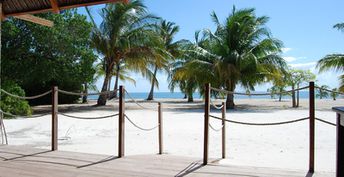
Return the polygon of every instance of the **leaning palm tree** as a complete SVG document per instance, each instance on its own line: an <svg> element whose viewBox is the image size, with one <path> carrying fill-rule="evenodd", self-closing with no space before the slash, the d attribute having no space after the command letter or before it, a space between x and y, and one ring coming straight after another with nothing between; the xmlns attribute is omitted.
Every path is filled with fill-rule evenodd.
<svg viewBox="0 0 344 177"><path fill-rule="evenodd" d="M254 9L248 9L236 10L234 7L232 12L222 25L214 11L211 16L218 29L213 33L209 30L204 30L201 37L201 45L195 46L194 55L194 60L191 62L188 73L198 73L201 81L205 79L213 85L233 92L236 88L238 84L249 90L254 90L254 86L272 79L275 74L280 72L281 69L287 65L280 55L282 44L279 40L271 37L271 34L265 25L269 18L265 16L257 17ZM234 98L233 94L228 94L226 102L227 108L234 108ZM197 69L201 71L194 71Z"/></svg>
<svg viewBox="0 0 344 177"><path fill-rule="evenodd" d="M154 23L157 18L147 13L146 8L140 0L135 0L128 3L123 3L109 4L102 10L100 14L103 20L99 27L95 26L91 38L94 47L99 54L103 56L102 61L104 65L105 76L101 91L105 91L108 89L108 85L113 73L120 73L122 63L125 63L131 66L135 70L140 70L145 68L146 63L154 54L153 47L157 43L157 39L152 31L150 26ZM99 105L106 105L106 100L108 95L104 94L99 96L97 103ZM118 83L119 78L119 74L116 75L115 83Z"/></svg>
<svg viewBox="0 0 344 177"><path fill-rule="evenodd" d="M317 86L318 87L316 96L321 99L326 98L330 96L329 92L326 90L329 90L329 86L325 85L324 85L319 86L321 87Z"/></svg>
<svg viewBox="0 0 344 177"><path fill-rule="evenodd" d="M326 55L325 57L318 61L317 66L318 67L320 72L329 71L327 70L333 69L336 71L343 73L344 73L344 54L328 54L330 55ZM339 76L340 82L339 90L343 92L344 92L344 74L342 74ZM334 25L334 29L335 28L344 32L344 23L341 23Z"/></svg>
<svg viewBox="0 0 344 177"><path fill-rule="evenodd" d="M179 51L181 41L173 41L174 37L179 31L179 26L172 22L168 22L164 20L161 21L155 25L155 31L157 35L161 38L163 43L162 46L164 48L160 49L163 50L169 54L170 55L159 55L165 57L155 57L153 61L150 66L151 70L149 70L152 76L148 78L151 82L151 88L147 98L147 100L153 100L154 96L154 89L155 87L159 87L158 81L156 77L157 73L159 70L163 70L167 72L169 72L169 66L171 62L173 62L174 59L180 55L180 49Z"/></svg>

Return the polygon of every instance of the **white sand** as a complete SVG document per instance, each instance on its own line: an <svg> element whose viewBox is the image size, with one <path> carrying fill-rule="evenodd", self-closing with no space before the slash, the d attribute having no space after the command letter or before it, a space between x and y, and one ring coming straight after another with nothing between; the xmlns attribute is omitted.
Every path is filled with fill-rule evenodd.
<svg viewBox="0 0 344 177"><path fill-rule="evenodd" d="M308 121L285 125L261 127L247 126L227 123L227 159L219 161L224 164L266 167L272 167L288 169L301 169L306 170L308 166ZM117 131L118 117L100 120L78 120L59 116L59 150L93 153L117 155ZM202 158L203 150L203 111L199 109L190 109L186 110L168 110L163 113L164 119L164 151L169 154ZM45 116L44 118L28 119L5 120L10 145L26 145L41 148L50 148L51 132L51 116ZM335 171L335 127L316 122L316 171ZM125 155L148 154L154 154L158 152L158 142L157 129L150 132L146 132L139 130L126 121ZM296 119L308 116L308 110L294 110L236 111L227 113L227 119L249 122L275 122ZM135 122L143 127L149 128L157 125L157 112L146 110L127 110L126 114ZM211 158L221 158L221 133L210 130L210 147L209 152ZM94 110L80 113L68 113L73 115L84 116L97 116L113 114L118 111ZM315 116L335 123L335 113L330 111L317 111ZM212 126L220 127L220 121L211 120ZM213 114L220 116L220 113L212 110Z"/></svg>

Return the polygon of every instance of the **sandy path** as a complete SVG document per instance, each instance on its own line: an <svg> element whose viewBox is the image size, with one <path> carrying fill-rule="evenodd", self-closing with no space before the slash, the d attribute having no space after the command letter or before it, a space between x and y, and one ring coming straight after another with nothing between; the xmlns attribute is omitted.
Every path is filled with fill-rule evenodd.
<svg viewBox="0 0 344 177"><path fill-rule="evenodd" d="M238 165L284 168L293 169L308 169L308 121L292 124L267 127L257 127L228 124L227 129L227 150L228 158L219 163ZM101 120L77 120L59 116L59 150L117 155L117 118L113 118ZM165 152L169 154L197 157L202 158L203 138L203 109L193 109L189 106L201 106L201 103L187 104L189 107L173 103L178 109L165 109L164 114L164 130ZM8 132L10 145L25 145L42 148L50 148L50 115L43 118L5 120L6 127ZM280 106L280 109L241 109L227 113L228 119L250 122L275 122L307 117L308 113L307 109L286 109ZM316 122L316 170L325 171L334 171L335 159L335 127ZM126 155L145 154L154 154L158 152L157 130L146 132L137 129L126 121ZM126 111L127 115L135 122L143 127L149 128L157 125L157 112L146 110L135 110L133 105L127 104L132 108ZM69 114L81 116L99 116L113 114L117 109L111 106L103 110L87 106L82 109L77 107L69 108L64 108ZM221 157L221 139L220 132L210 131L210 157ZM331 111L317 111L316 116L334 123L335 113ZM221 122L214 120L210 120L214 127L219 127ZM268 108L261 101L257 101L261 103L260 108ZM220 113L212 110L214 115L220 115ZM264 103L268 105L277 106L271 103ZM75 110L84 110L76 113ZM324 109L330 110L323 105ZM244 100L250 103L253 101Z"/></svg>

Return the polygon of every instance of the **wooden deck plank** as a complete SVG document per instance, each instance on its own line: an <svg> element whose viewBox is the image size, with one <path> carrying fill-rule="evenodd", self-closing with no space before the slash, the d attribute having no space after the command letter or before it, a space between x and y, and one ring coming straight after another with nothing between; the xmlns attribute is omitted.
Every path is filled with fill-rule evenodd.
<svg viewBox="0 0 344 177"><path fill-rule="evenodd" d="M74 177L78 176L89 177L109 177L111 176L126 177L138 176L143 177L185 176L196 177L211 177L215 176L240 177L310 177L310 175L303 171L253 167L233 166L222 165L210 160L209 165L203 167L201 159L167 155L145 155L129 156L122 158L118 158L115 156L70 152L60 151L52 151L21 146L0 146L0 177L20 176L35 177L44 177L48 176L55 177ZM335 176L334 173L320 173L316 172L312 177L330 177Z"/></svg>

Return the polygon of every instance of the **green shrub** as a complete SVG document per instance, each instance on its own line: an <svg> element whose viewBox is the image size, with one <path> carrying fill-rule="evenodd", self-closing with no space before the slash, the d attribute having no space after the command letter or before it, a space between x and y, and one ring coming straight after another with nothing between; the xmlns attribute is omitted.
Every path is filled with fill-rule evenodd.
<svg viewBox="0 0 344 177"><path fill-rule="evenodd" d="M32 110L29 104L28 105L28 101L17 98L15 98L4 93L1 93L0 107L4 112L9 113L14 115L27 116L32 114ZM20 86L13 82L6 82L2 85L2 89L12 94L20 96L25 96L25 92ZM5 115L6 118L12 118L10 117Z"/></svg>

